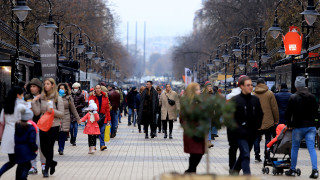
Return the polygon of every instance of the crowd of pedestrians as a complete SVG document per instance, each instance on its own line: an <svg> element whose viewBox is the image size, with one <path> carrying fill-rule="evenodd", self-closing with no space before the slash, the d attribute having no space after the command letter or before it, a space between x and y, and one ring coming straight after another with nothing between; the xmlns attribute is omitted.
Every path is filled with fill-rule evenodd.
<svg viewBox="0 0 320 180"><path fill-rule="evenodd" d="M145 139L154 138L163 133L163 139L173 139L173 123L179 118L181 124L184 129L184 114L180 114L180 97L185 96L190 99L189 103L199 103L193 100L197 96L221 96L219 90L209 82L205 83L202 91L198 83L190 83L181 95L172 90L171 85L167 84L165 88L153 87L153 82L149 81L138 89L134 87L124 91L113 85L107 86L103 83L98 84L88 92L81 90L81 86L78 82L71 85L64 83L57 85L54 79L50 78L42 82L38 79L34 78L27 84L25 92L21 87L13 87L9 92L6 98L6 104L1 111L0 122L1 150L8 155L9 161L0 168L0 176L16 164L18 164L16 172L17 179L27 179L28 174L38 174L37 162L40 157L41 169L44 178L54 174L58 162L54 160L54 143L58 141L58 155L64 155L65 143L69 137L71 146L76 146L79 123L85 122L85 127L83 133L88 135L88 154L95 154L97 137L100 142L100 150L103 151L107 149L104 136L109 133L110 138L115 138L122 115L128 116L128 126L138 127L139 133L145 133ZM286 84L282 84L279 92L275 94L270 91L263 78L257 79L257 85L254 89L251 78L243 75L239 77L237 88L232 89L231 93L226 96L227 101L235 102L236 110L234 116L236 128L227 128L227 135L229 143L229 173L238 175L242 169L243 175L250 175L250 151L254 146L255 158L256 162L261 162L260 151L260 142L263 135L265 139L264 154L265 160L270 147L268 144L274 136L277 128L277 136L285 126L292 128L292 146L291 153L292 161L290 169L284 174L295 177L298 152L302 139L305 139L312 163L312 171L310 178L318 178L317 161L317 156L315 151L316 119L318 115L318 105L315 98L305 86L305 78L298 76L295 82L296 94L290 94ZM211 127L207 138L191 137L184 133L183 137L184 147L184 152L190 154L189 166L185 173L195 173L198 165L207 149L213 147L212 140L218 136L216 127ZM37 127L38 123L48 119L46 114L52 114L52 122L47 130ZM105 131L110 128L110 133ZM5 128L1 132L1 127Z"/></svg>

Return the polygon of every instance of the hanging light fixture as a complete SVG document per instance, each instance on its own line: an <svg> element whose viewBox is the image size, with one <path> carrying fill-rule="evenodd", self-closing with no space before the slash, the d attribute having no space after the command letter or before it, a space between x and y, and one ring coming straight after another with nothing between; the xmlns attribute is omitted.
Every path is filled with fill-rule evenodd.
<svg viewBox="0 0 320 180"><path fill-rule="evenodd" d="M17 3L17 4L12 10L18 18L20 22L21 22L25 20L30 10L31 12L31 10L26 4L26 0L18 0Z"/></svg>
<svg viewBox="0 0 320 180"><path fill-rule="evenodd" d="M235 55L237 58L241 56L242 52L241 48L240 50L239 42L237 42L234 49L232 51Z"/></svg>
<svg viewBox="0 0 320 180"><path fill-rule="evenodd" d="M308 3L307 10L305 10L301 13L300 14L304 15L304 17L306 21L309 26L312 26L316 20L318 15L320 15L315 9L317 8L314 5L314 1L312 0L308 0Z"/></svg>

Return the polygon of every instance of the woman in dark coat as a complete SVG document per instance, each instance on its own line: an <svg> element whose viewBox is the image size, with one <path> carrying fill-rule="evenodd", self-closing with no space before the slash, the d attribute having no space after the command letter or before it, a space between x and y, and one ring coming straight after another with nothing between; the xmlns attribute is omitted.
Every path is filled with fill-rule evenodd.
<svg viewBox="0 0 320 180"><path fill-rule="evenodd" d="M188 136L184 131L183 139L184 145L184 152L190 154L189 163L189 168L184 172L187 173L195 173L197 167L201 160L203 155L205 152L205 138L193 137ZM189 98L190 102L193 102L194 97L200 95L201 91L200 90L200 85L197 83L190 83L187 88L185 92L185 97ZM181 123L183 128L185 128L184 125L183 116L184 116L181 112L180 115L180 121Z"/></svg>

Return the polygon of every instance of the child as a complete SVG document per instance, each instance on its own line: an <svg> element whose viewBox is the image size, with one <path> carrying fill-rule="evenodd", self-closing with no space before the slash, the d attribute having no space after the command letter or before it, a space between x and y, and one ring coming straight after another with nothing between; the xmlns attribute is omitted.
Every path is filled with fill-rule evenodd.
<svg viewBox="0 0 320 180"><path fill-rule="evenodd" d="M87 120L87 123L84 129L84 134L88 134L88 138L89 150L88 154L92 154L96 151L94 149L96 145L96 135L100 135L100 131L99 126L97 122L99 119L99 115L97 112L97 104L93 101L95 100L90 100L89 103L88 111L90 111L79 121L83 122Z"/></svg>
<svg viewBox="0 0 320 180"><path fill-rule="evenodd" d="M33 118L33 113L30 109L26 109L24 114L23 112L21 115L21 121L18 121L15 125L15 133L14 137L15 143L15 147L14 147L16 158L16 162L18 165L16 172L16 179L27 179L29 169L31 168L31 164L30 161L36 158L36 152L38 149L38 147L36 143L36 130L34 126L27 121L30 120Z"/></svg>

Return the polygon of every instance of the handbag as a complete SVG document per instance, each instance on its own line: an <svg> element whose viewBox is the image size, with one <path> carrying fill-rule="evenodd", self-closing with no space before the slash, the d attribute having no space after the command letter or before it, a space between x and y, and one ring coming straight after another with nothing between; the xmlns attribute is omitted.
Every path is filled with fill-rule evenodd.
<svg viewBox="0 0 320 180"><path fill-rule="evenodd" d="M37 124L40 130L46 132L48 132L50 129L53 123L54 119L54 110L53 108L51 114L50 112L46 112L42 115Z"/></svg>
<svg viewBox="0 0 320 180"><path fill-rule="evenodd" d="M102 127L104 123L105 118L105 114L101 113L97 113L99 114L99 119L97 123L98 123L99 127Z"/></svg>
<svg viewBox="0 0 320 180"><path fill-rule="evenodd" d="M167 95L168 94L164 94L167 96L169 105L173 106L174 104L175 106L175 101L170 99L169 98Z"/></svg>
<svg viewBox="0 0 320 180"><path fill-rule="evenodd" d="M4 132L5 124L5 117L4 110L2 110L3 122L0 122L0 139L1 141Z"/></svg>
<svg viewBox="0 0 320 180"><path fill-rule="evenodd" d="M110 138L111 126L109 125L105 127L104 137L104 141L107 142L111 141L110 140Z"/></svg>

